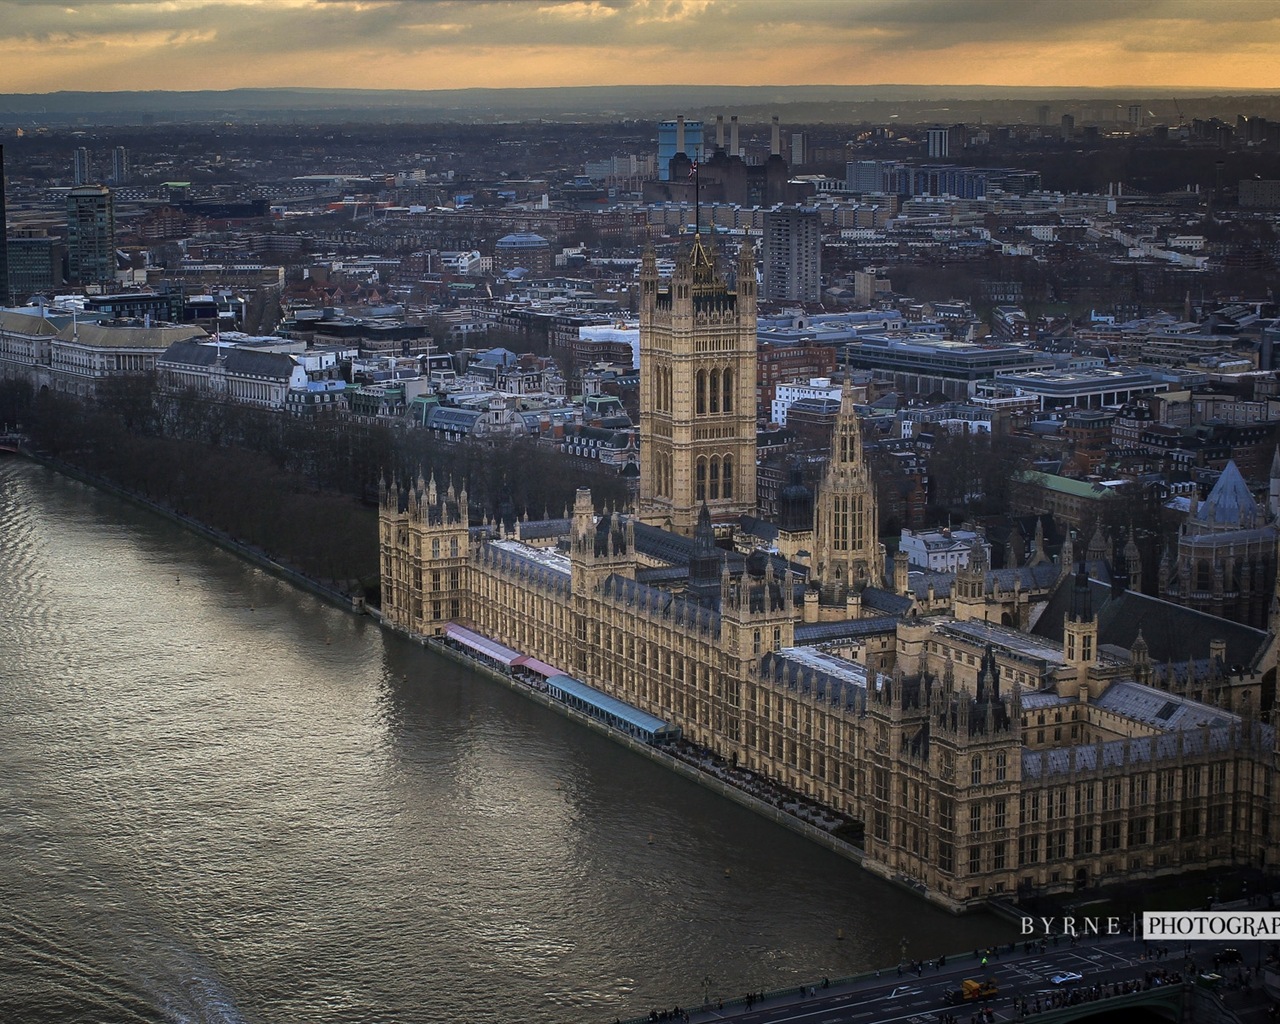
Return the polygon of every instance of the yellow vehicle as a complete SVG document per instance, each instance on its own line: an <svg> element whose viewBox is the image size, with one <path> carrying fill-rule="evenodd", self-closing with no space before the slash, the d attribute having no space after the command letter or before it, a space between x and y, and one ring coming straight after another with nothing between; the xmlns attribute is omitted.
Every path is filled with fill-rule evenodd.
<svg viewBox="0 0 1280 1024"><path fill-rule="evenodd" d="M950 991L947 995L947 1002L951 1004L957 1004L991 998L998 994L998 988L993 977L983 981L968 979L964 980L959 989Z"/></svg>

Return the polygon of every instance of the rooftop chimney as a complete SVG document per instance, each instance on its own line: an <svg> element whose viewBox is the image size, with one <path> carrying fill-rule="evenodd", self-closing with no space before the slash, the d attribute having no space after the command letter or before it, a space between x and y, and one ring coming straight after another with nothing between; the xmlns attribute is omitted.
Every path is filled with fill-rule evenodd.
<svg viewBox="0 0 1280 1024"><path fill-rule="evenodd" d="M739 128L737 115L732 115L730 124L731 126L730 142L731 156L740 156L739 143Z"/></svg>
<svg viewBox="0 0 1280 1024"><path fill-rule="evenodd" d="M724 150L724 119L722 114L716 115L716 149Z"/></svg>
<svg viewBox="0 0 1280 1024"><path fill-rule="evenodd" d="M678 115L676 129L676 153L685 153L685 120L683 115Z"/></svg>
<svg viewBox="0 0 1280 1024"><path fill-rule="evenodd" d="M772 117L771 146L771 155L776 156L781 156L780 145L780 130L778 117L776 115Z"/></svg>

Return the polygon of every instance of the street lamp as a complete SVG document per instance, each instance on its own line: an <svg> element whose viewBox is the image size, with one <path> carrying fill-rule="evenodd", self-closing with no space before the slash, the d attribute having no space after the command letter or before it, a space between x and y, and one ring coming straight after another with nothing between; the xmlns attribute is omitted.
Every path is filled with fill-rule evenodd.
<svg viewBox="0 0 1280 1024"><path fill-rule="evenodd" d="M702 980L704 991L704 1006L709 1006L709 987L712 981L708 973Z"/></svg>

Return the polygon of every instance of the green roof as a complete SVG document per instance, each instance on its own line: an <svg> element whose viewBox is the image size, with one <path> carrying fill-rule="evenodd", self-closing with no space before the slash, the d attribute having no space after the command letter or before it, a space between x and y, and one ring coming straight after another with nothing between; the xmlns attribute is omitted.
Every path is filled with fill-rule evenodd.
<svg viewBox="0 0 1280 1024"><path fill-rule="evenodd" d="M1038 485L1052 491L1086 499L1099 499L1115 496L1115 490L1096 482L1086 481L1051 474L1035 472L1025 472L1015 475L1018 482Z"/></svg>

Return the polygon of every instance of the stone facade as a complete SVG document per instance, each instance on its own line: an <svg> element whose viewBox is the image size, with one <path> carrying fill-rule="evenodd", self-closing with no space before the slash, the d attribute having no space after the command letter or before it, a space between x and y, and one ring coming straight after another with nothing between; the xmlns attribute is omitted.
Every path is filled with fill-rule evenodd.
<svg viewBox="0 0 1280 1024"><path fill-rule="evenodd" d="M730 292L716 269L714 253L697 239L677 261L674 274L665 287L659 281L654 254L646 251L641 265L640 334L640 428L641 462L639 513L642 520L691 537L701 505L706 504L714 521L725 524L756 510L756 280L754 259L749 246L742 249L737 264L737 292Z"/></svg>

